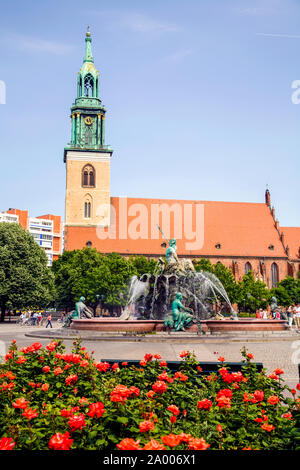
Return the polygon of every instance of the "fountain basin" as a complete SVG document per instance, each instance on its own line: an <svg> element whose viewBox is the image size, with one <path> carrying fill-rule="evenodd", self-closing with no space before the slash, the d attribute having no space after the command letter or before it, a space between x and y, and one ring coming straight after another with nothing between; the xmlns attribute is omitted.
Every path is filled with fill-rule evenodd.
<svg viewBox="0 0 300 470"><path fill-rule="evenodd" d="M163 331L164 327L163 320L121 320L118 318L94 318L90 319L74 319L71 324L70 328L78 330L86 330L114 332L126 332L147 333ZM252 331L272 331L287 330L287 323L283 320L269 320L255 319L247 318L249 319L229 320L205 320L201 321L202 328L204 332L210 331L212 333L217 332ZM197 332L198 328L197 324L193 324L187 331L193 332Z"/></svg>

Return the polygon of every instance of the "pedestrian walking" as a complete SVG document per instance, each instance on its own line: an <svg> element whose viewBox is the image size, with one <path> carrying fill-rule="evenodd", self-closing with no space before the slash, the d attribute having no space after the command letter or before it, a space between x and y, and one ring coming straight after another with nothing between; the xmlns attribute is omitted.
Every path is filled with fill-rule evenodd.
<svg viewBox="0 0 300 470"><path fill-rule="evenodd" d="M296 328L297 328L299 332L300 330L300 304L298 304L296 308L294 310L295 318Z"/></svg>
<svg viewBox="0 0 300 470"><path fill-rule="evenodd" d="M42 318L42 314L40 310L37 315L38 323L39 328L41 325Z"/></svg>
<svg viewBox="0 0 300 470"><path fill-rule="evenodd" d="M290 305L287 310L288 324L289 328L292 328L293 319L294 315L294 305Z"/></svg>
<svg viewBox="0 0 300 470"><path fill-rule="evenodd" d="M47 328L49 324L52 329L52 323L51 322L52 318L51 313L50 313L47 318L47 322L46 327Z"/></svg>

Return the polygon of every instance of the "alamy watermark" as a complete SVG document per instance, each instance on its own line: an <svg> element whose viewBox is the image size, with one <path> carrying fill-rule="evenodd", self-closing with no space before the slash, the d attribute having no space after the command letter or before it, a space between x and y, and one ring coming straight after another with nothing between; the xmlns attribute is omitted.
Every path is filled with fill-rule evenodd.
<svg viewBox="0 0 300 470"><path fill-rule="evenodd" d="M111 204L101 204L97 209L96 216L100 221L97 226L96 232L99 239L103 240L107 239L130 240L157 240L161 239L161 233L166 240L174 238L178 241L184 240L184 250L200 250L204 244L204 204L200 203L161 203L154 202L150 204L138 203L129 203L127 197L119 197L119 204L117 208Z"/></svg>
<svg viewBox="0 0 300 470"><path fill-rule="evenodd" d="M6 85L4 81L0 80L0 104L6 104Z"/></svg>

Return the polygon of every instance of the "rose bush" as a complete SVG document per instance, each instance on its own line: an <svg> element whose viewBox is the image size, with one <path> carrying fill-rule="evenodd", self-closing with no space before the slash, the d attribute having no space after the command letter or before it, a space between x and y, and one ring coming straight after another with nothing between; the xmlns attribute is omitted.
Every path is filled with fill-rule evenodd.
<svg viewBox="0 0 300 470"><path fill-rule="evenodd" d="M0 450L70 450L74 449L99 450L142 450L200 450L211 449L230 450L253 449L266 450L295 449L299 448L300 399L297 395L300 385L291 390L283 381L284 370L278 368L268 376L265 370L258 372L252 356L244 347L242 351L244 365L241 372L231 372L224 358L220 357L219 372L204 376L192 352L185 351L181 353L182 363L177 372L172 373L160 355L146 354L138 367L99 362L81 346L80 341L74 342L72 353L66 353L64 345L59 341L52 341L45 348L38 342L19 350L14 340L5 359L5 363L0 365Z"/></svg>

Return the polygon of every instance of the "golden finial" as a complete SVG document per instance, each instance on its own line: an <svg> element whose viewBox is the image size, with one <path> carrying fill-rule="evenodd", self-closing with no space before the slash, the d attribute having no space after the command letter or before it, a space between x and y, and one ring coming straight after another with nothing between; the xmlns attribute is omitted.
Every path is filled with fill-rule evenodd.
<svg viewBox="0 0 300 470"><path fill-rule="evenodd" d="M89 37L91 36L89 28L89 25L87 31L86 36Z"/></svg>

